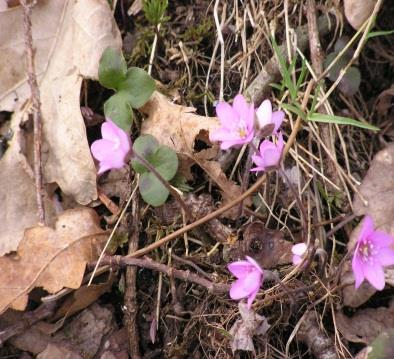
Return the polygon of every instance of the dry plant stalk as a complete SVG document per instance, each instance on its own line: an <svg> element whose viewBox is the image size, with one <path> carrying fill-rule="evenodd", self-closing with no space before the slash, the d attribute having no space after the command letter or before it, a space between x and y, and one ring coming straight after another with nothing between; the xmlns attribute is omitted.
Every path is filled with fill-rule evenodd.
<svg viewBox="0 0 394 359"><path fill-rule="evenodd" d="M34 56L32 34L32 28L31 17L32 7L35 5L35 1L28 5L26 0L20 0L23 7L25 35L25 39L27 58L27 63L28 81L31 91L31 95L33 107L34 140L34 168L36 192L36 196L39 220L39 224L45 225L45 209L43 201L43 190L42 169L41 158L42 136L42 118L40 98L40 94L37 82L34 63Z"/></svg>

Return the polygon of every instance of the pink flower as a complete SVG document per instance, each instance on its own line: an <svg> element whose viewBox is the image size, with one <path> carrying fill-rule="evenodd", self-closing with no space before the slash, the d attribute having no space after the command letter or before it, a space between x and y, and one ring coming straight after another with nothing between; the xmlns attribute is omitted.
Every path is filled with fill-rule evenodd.
<svg viewBox="0 0 394 359"><path fill-rule="evenodd" d="M264 274L263 271L256 261L250 257L246 256L246 261L240 261L234 262L228 265L229 270L237 279L232 285L230 289L230 297L235 300L237 300L248 297L247 304L249 310L255 298L262 283Z"/></svg>
<svg viewBox="0 0 394 359"><path fill-rule="evenodd" d="M369 215L364 218L355 249L352 262L352 267L355 279L355 286L357 289L366 278L369 281L371 285L378 290L382 290L385 285L385 280L383 266L394 265L394 238L386 233L374 230L373 218Z"/></svg>
<svg viewBox="0 0 394 359"><path fill-rule="evenodd" d="M277 167L279 164L281 159L284 146L283 136L279 132L278 139L276 144L268 140L264 140L261 144L259 149L259 153L252 156L252 161L258 166L250 170L252 171L264 171L273 167Z"/></svg>
<svg viewBox="0 0 394 359"><path fill-rule="evenodd" d="M107 119L101 126L102 139L94 141L91 146L91 150L93 157L99 161L99 169L98 174L101 174L106 171L112 169L118 169L123 167L126 163L131 147L131 142L128 134L120 128L115 125L111 120Z"/></svg>
<svg viewBox="0 0 394 359"><path fill-rule="evenodd" d="M237 95L234 99L232 106L225 102L220 102L216 107L216 112L221 125L222 126L210 134L210 139L212 142L217 141L221 142L221 149L225 150L233 146L241 145L252 141L254 134L254 117L255 113L253 104L248 104L244 97L241 95Z"/></svg>
<svg viewBox="0 0 394 359"><path fill-rule="evenodd" d="M293 254L293 256L292 260L294 265L298 265L299 264L303 261L304 255L306 254L307 250L307 245L304 243L299 243L295 245L294 245L291 250Z"/></svg>
<svg viewBox="0 0 394 359"><path fill-rule="evenodd" d="M273 124L274 128L272 134L276 135L284 119L285 115L283 111L277 111L273 112L271 103L268 99L262 102L262 103L256 111L258 126L262 130L265 126Z"/></svg>

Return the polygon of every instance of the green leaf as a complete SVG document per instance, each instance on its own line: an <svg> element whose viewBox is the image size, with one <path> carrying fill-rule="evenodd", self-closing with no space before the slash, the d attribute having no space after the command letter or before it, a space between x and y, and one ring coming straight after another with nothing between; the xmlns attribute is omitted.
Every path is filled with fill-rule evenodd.
<svg viewBox="0 0 394 359"><path fill-rule="evenodd" d="M358 91L361 81L361 74L357 67L350 67L346 72L339 84L339 88L342 92L348 96L352 96Z"/></svg>
<svg viewBox="0 0 394 359"><path fill-rule="evenodd" d="M381 332L377 338L370 344L368 352L368 359L390 359L394 358L394 329L391 328L386 331Z"/></svg>
<svg viewBox="0 0 394 359"><path fill-rule="evenodd" d="M153 173L149 172L145 172L140 176L139 185L140 194L145 202L155 207L163 205L169 196L169 192L167 188L157 179Z"/></svg>
<svg viewBox="0 0 394 359"><path fill-rule="evenodd" d="M155 137L151 135L142 135L135 140L133 146L133 150L139 155L145 159L149 162L149 157L155 153L159 149L159 144ZM136 172L141 174L149 171L142 163L137 160L131 160L131 164L133 168Z"/></svg>
<svg viewBox="0 0 394 359"><path fill-rule="evenodd" d="M379 128L369 124L349 118L345 117L330 115L317 113L313 113L306 118L310 121L312 121L326 123L333 123L341 125L349 125L366 129L374 131L379 131L380 129Z"/></svg>
<svg viewBox="0 0 394 359"><path fill-rule="evenodd" d="M126 131L129 131L133 120L133 113L131 108L128 102L128 98L126 94L121 91L112 96L105 102L104 107L104 111L105 117L110 118L114 122L121 128Z"/></svg>
<svg viewBox="0 0 394 359"><path fill-rule="evenodd" d="M126 79L119 85L119 89L125 92L128 96L128 100L131 107L136 109L142 107L150 98L155 89L155 83L151 76L148 73L141 69L136 67L131 67L127 72Z"/></svg>
<svg viewBox="0 0 394 359"><path fill-rule="evenodd" d="M126 78L127 69L127 65L125 60L122 54L112 48L106 48L101 57L99 65L99 81L104 87L115 90L119 88L119 86Z"/></svg>
<svg viewBox="0 0 394 359"><path fill-rule="evenodd" d="M172 179L175 175L177 171L179 162L178 163L178 158L176 152L168 146L160 145L157 151L153 154L148 156L148 160L164 179L168 181Z"/></svg>
<svg viewBox="0 0 394 359"><path fill-rule="evenodd" d="M306 115L305 114L298 105L294 105L282 103L280 106L281 107L288 110L289 111L294 113L299 116L303 119L305 120L306 119Z"/></svg>
<svg viewBox="0 0 394 359"><path fill-rule="evenodd" d="M284 82L286 86L289 90L292 100L295 100L297 96L297 91L292 81L290 73L288 68L287 67L286 61L279 48L274 37L272 37L272 43L274 50L279 62L279 66ZM290 69L291 67L293 65L290 65Z"/></svg>
<svg viewBox="0 0 394 359"><path fill-rule="evenodd" d="M384 36L394 34L394 30L389 30L385 31L377 31L371 32L367 35L366 39L368 39L379 36Z"/></svg>

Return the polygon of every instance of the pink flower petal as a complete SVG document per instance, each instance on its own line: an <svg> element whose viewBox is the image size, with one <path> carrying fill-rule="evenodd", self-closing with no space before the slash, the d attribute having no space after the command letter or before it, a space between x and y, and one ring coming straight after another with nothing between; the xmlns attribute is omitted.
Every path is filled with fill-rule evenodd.
<svg viewBox="0 0 394 359"><path fill-rule="evenodd" d="M110 156L111 156L111 153L113 150L114 143L109 140L105 139L101 139L93 142L91 146L91 151L93 156L99 161L101 161Z"/></svg>
<svg viewBox="0 0 394 359"><path fill-rule="evenodd" d="M376 231L371 234L369 234L368 238L375 247L379 248L386 247L390 247L394 249L394 238L388 234L383 232L377 231Z"/></svg>
<svg viewBox="0 0 394 359"><path fill-rule="evenodd" d="M374 232L374 225L373 220L371 216L367 215L363 220L361 226L362 226L358 236L358 239L359 241L364 239Z"/></svg>
<svg viewBox="0 0 394 359"><path fill-rule="evenodd" d="M384 248L380 248L376 256L376 260L383 266L389 266L394 264L394 251L392 248L386 247Z"/></svg>
<svg viewBox="0 0 394 359"><path fill-rule="evenodd" d="M268 100L264 100L257 110L256 113L258 121L258 125L260 129L269 124L272 123L272 106L270 101Z"/></svg>
<svg viewBox="0 0 394 359"><path fill-rule="evenodd" d="M247 261L256 269L262 274L264 273L262 269L258 263L252 258L248 256L246 256Z"/></svg>
<svg viewBox="0 0 394 359"><path fill-rule="evenodd" d="M237 279L231 286L229 294L231 299L237 300L247 297L250 293L250 291L246 290L244 286L244 282L243 279Z"/></svg>
<svg viewBox="0 0 394 359"><path fill-rule="evenodd" d="M233 109L237 112L238 116L238 117L246 119L250 111L250 106L247 102L243 95L239 94L236 96L235 97L233 103Z"/></svg>
<svg viewBox="0 0 394 359"><path fill-rule="evenodd" d="M276 134L278 131L284 119L285 115L286 114L282 111L276 111L272 113L272 121L275 125L273 133Z"/></svg>
<svg viewBox="0 0 394 359"><path fill-rule="evenodd" d="M248 297L247 304L248 309L250 309L255 298L256 297L259 290L259 288L257 289L251 293L250 293Z"/></svg>
<svg viewBox="0 0 394 359"><path fill-rule="evenodd" d="M210 133L209 136L210 141L213 142L221 141L225 140L229 137L232 136L232 132L228 129L224 128L218 128Z"/></svg>
<svg viewBox="0 0 394 359"><path fill-rule="evenodd" d="M385 281L384 272L382 266L376 261L371 264L367 262L368 263L363 263L363 272L365 276L365 277L370 283L370 284L378 290L383 290L385 285Z"/></svg>
<svg viewBox="0 0 394 359"><path fill-rule="evenodd" d="M119 141L118 136L118 130L117 132L118 127L110 120L107 119L102 125L101 128L102 138L108 140L115 142L115 141Z"/></svg>
<svg viewBox="0 0 394 359"><path fill-rule="evenodd" d="M229 124L237 123L238 121L237 115L233 109L228 103L224 102L220 102L216 107L216 113L222 126L226 128L227 126L228 128Z"/></svg>
<svg viewBox="0 0 394 359"><path fill-rule="evenodd" d="M301 263L303 259L303 258L298 255L293 255L292 259L293 265L297 265Z"/></svg>
<svg viewBox="0 0 394 359"><path fill-rule="evenodd" d="M356 289L360 287L361 283L364 281L365 277L364 278L363 264L361 260L357 254L356 253L353 257L352 264L352 268L355 280L355 285Z"/></svg>
<svg viewBox="0 0 394 359"><path fill-rule="evenodd" d="M293 244L292 250L291 248L292 253L296 255L301 256L306 252L307 248L307 247L306 243L299 243L294 245Z"/></svg>
<svg viewBox="0 0 394 359"><path fill-rule="evenodd" d="M256 290L256 289L260 288L262 280L262 274L257 270L253 270L255 271L250 272L248 276L247 276L243 279L245 291L246 289L249 293Z"/></svg>
<svg viewBox="0 0 394 359"><path fill-rule="evenodd" d="M230 272L236 277L239 278L243 278L250 272L252 265L247 261L239 261L231 263L227 266L227 267Z"/></svg>

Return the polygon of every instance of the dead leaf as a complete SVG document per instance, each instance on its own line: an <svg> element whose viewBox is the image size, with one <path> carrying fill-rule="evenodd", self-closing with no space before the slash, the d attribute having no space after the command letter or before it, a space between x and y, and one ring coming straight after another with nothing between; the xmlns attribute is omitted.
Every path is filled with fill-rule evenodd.
<svg viewBox="0 0 394 359"><path fill-rule="evenodd" d="M394 197L394 144L391 144L376 154L371 163L370 167L359 188L362 198L356 193L353 202L353 209L355 214L359 216L368 214L372 216L376 228L394 236ZM376 291L366 280L357 291L354 287L354 279L351 264L351 259L349 259L342 268L340 277L341 285L344 285L343 292L343 300L344 304L352 307L357 307L367 301ZM353 251L358 236L360 225L351 234L348 244L348 251ZM393 285L394 280L394 271L390 268L385 268L385 275L387 279L387 284Z"/></svg>
<svg viewBox="0 0 394 359"><path fill-rule="evenodd" d="M394 89L394 85L391 86L391 87L381 92L378 97L376 103L376 109L379 115L382 116L388 114L390 109L393 105Z"/></svg>
<svg viewBox="0 0 394 359"><path fill-rule="evenodd" d="M37 359L51 359L55 358L74 359L83 359L84 357L79 354L79 353L68 347L70 346L65 343L49 343L45 350L38 355L37 354Z"/></svg>
<svg viewBox="0 0 394 359"><path fill-rule="evenodd" d="M57 320L63 317L68 317L76 313L89 306L96 301L99 297L105 293L110 291L115 277L114 273L110 272L109 276L107 281L103 283L82 286L72 293L62 304L55 314L52 320Z"/></svg>
<svg viewBox="0 0 394 359"><path fill-rule="evenodd" d="M347 20L354 29L358 30L371 14L373 10L377 0L344 0L344 9L345 15Z"/></svg>
<svg viewBox="0 0 394 359"><path fill-rule="evenodd" d="M242 192L241 187L233 181L228 179L224 172L222 170L219 162L215 161L209 161L204 159L200 159L196 156L193 157L196 162L206 173L215 184L221 189L221 193L223 198L223 205L225 205L241 196ZM239 218L239 206L236 206L224 213L223 216L228 218L235 219ZM244 205L251 206L251 198L249 198L244 201Z"/></svg>
<svg viewBox="0 0 394 359"><path fill-rule="evenodd" d="M116 330L117 328L115 321L114 315L111 310L97 304L93 304L75 317L71 322L66 324L61 332L57 333L54 337L55 341L68 342L73 348L77 349L79 353L83 354L83 358L94 358L100 347L102 342L107 334Z"/></svg>
<svg viewBox="0 0 394 359"><path fill-rule="evenodd" d="M229 254L231 260L237 260L242 259L246 256L252 256L264 269L276 267L278 265L288 264L292 262L292 254L291 249L293 244L283 239L283 233L279 231L267 229L262 222L257 221L247 225L243 234L243 241L236 242L238 247L232 248Z"/></svg>
<svg viewBox="0 0 394 359"><path fill-rule="evenodd" d="M348 317L340 311L336 313L336 323L339 330L346 339L352 342L359 342L369 344L382 332L394 327L394 301L391 301L388 308L384 307L374 308L369 308L358 310L352 317Z"/></svg>
<svg viewBox="0 0 394 359"><path fill-rule="evenodd" d="M22 130L13 122L13 137L10 143L10 146L0 160L0 200L2 213L0 227L0 256L15 250L18 248L19 243L22 239L25 228L34 226L39 221L33 172L26 158L23 153L23 146L24 140ZM54 209L46 195L44 199L47 223L51 226L54 222L56 217Z"/></svg>
<svg viewBox="0 0 394 359"><path fill-rule="evenodd" d="M162 144L172 148L178 153L188 155L194 153L194 145L196 137L202 132L208 133L219 126L217 118L200 116L194 113L195 109L171 103L165 96L156 91L148 102L141 110L149 116L143 123L141 129L141 134L152 134Z"/></svg>
<svg viewBox="0 0 394 359"><path fill-rule="evenodd" d="M59 1L38 1L32 11L32 22L33 44L35 51L35 65L40 89L43 120L43 169L46 182L57 182L65 194L72 194L79 203L87 204L96 198L96 170L89 150L84 123L80 109L80 90L83 78L97 79L99 59L104 49L109 46L121 49L121 38L107 1L103 0L90 0L72 1L63 0ZM2 50L0 61L0 110L13 111L18 112L30 95L25 68L25 45L23 39L24 26L21 6L0 14L0 46ZM14 116L13 121L19 121L21 116ZM13 176L12 172L2 173L7 176Z"/></svg>
<svg viewBox="0 0 394 359"><path fill-rule="evenodd" d="M18 249L17 254L9 255L0 258L0 306L0 313L9 307L22 311L26 305L29 291L35 287L42 287L50 293L54 293L65 287L76 289L80 287L83 277L86 263L98 258L104 242L108 235L100 228L97 214L91 208L80 208L73 210L68 210L62 213L57 220L55 229L44 226L39 226L27 229Z"/></svg>
<svg viewBox="0 0 394 359"><path fill-rule="evenodd" d="M240 300L238 306L241 318L236 321L229 331L232 336L231 343L231 347L234 354L236 350L254 351L253 336L258 335L264 335L270 327L266 318L255 313L252 309L248 309L246 304Z"/></svg>
<svg viewBox="0 0 394 359"><path fill-rule="evenodd" d="M151 98L145 106L139 110L147 114L148 118L144 121L141 127L141 134L151 134L162 144L174 149L178 153L180 160L180 168L183 174L187 179L191 179L190 168L195 162L190 158L195 152L194 147L196 138L199 136L209 144L208 135L210 130L216 129L219 125L217 118L200 116L194 113L195 109L171 103L167 97L158 92L154 92Z"/></svg>

